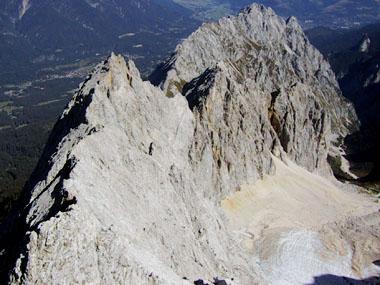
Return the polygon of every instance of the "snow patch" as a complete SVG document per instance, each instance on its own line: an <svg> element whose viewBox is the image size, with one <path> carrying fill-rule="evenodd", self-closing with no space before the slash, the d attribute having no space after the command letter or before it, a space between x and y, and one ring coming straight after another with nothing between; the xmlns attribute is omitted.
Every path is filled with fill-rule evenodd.
<svg viewBox="0 0 380 285"><path fill-rule="evenodd" d="M124 33L126 34L122 34L118 36L119 39L123 39L122 38L135 36L135 33Z"/></svg>
<svg viewBox="0 0 380 285"><path fill-rule="evenodd" d="M242 186L240 191L222 201L221 205L229 220L229 228L239 236L241 250L250 250L256 253L256 270L267 279L268 283L281 285L294 284L305 284L313 281L313 277L328 274L352 277L358 277L352 268L352 249L346 241L339 238L339 234L334 233L330 236L320 232L324 225L339 223L350 216L356 215L361 216L376 211L376 207L363 195L350 190L342 191L343 184L334 183L325 178L309 172L288 160L284 162L274 156L273 158L276 169L276 175L268 176L252 185Z"/></svg>
<svg viewBox="0 0 380 285"><path fill-rule="evenodd" d="M19 20L23 19L22 18L26 13L31 6L30 1L31 0L22 0L21 6L19 10Z"/></svg>
<svg viewBox="0 0 380 285"><path fill-rule="evenodd" d="M371 41L369 37L365 37L361 43L359 47L359 51L362 53L366 53L368 52L370 47Z"/></svg>
<svg viewBox="0 0 380 285"><path fill-rule="evenodd" d="M268 256L263 256L260 260L261 269L266 273L265 275L269 284L278 285L311 284L313 283L314 276L318 276L322 273L326 273L354 278L351 268L352 249L351 251L348 244L343 245L346 250L342 256L339 252L330 252L317 232L306 230L294 230L289 232L281 234L279 237L274 239L267 245L267 238L262 244L266 249L271 248L272 255Z"/></svg>

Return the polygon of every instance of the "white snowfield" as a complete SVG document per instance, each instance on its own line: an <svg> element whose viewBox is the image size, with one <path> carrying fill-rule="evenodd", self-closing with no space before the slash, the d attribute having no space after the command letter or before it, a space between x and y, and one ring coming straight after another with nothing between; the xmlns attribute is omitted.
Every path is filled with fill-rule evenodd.
<svg viewBox="0 0 380 285"><path fill-rule="evenodd" d="M379 207L364 195L348 189L343 184L335 183L305 170L288 160L283 162L273 157L276 167L276 175L268 176L253 185L244 185L240 191L222 201L222 207L229 219L230 229L237 237L239 250L250 250L257 254L257 271L262 272L269 284L313 284L313 277L328 274L351 277L375 276L380 273L380 269L370 262L358 265L355 269L355 263L364 257L360 247L379 248L378 236L367 235L361 242L359 235L344 239L340 227L344 228L346 223L351 223L354 216L365 216L375 212ZM364 224L372 225L373 221L368 216L368 222L364 217ZM376 257L375 252L367 252L367 258L371 256ZM352 242L359 246L352 247Z"/></svg>
<svg viewBox="0 0 380 285"><path fill-rule="evenodd" d="M319 53L309 44L293 21L286 22L261 6L255 5L237 17L220 21L232 21L227 25L254 25L260 32L276 30L271 39L257 38L261 47L270 41L267 49L254 50L249 44L247 53L261 63L261 73L255 74L255 64L237 64L224 54L212 69L205 66L201 72L195 67L183 77L184 65L175 62L163 87L176 86L169 99L168 92L143 81L133 63L115 55L99 65L80 88L54 128L47 148L33 178L31 187L25 189L30 194L18 221L22 227L9 244L20 242L15 253L17 260L10 264L9 284L194 284L195 280L202 279L211 284L213 278L225 279L228 284L316 284L326 274L362 279L379 272L373 261L380 259L380 221L379 204L373 199L334 179L326 160L332 146L331 137L344 135L349 131L346 125L351 108L339 95L335 78ZM198 67L202 61L195 55L205 48L195 38L196 32L189 42L194 44L192 58ZM295 42L277 53L275 47L282 46L285 38ZM271 56L279 67L269 71L271 64L264 61ZM278 77L285 81L279 91L276 86ZM237 37L240 52L245 45ZM283 76L282 66L292 75ZM184 60L183 53L176 56ZM285 53L290 48L294 53Z"/></svg>

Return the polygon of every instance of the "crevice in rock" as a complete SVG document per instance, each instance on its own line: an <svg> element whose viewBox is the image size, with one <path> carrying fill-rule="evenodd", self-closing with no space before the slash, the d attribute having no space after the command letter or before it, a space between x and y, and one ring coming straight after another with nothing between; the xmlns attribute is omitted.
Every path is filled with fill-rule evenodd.
<svg viewBox="0 0 380 285"><path fill-rule="evenodd" d="M189 108L193 111L194 108L201 109L206 99L210 94L210 90L215 80L215 75L217 71L214 69L206 69L200 76L192 80L188 83L184 84L182 89L182 93L186 98L189 104Z"/></svg>
<svg viewBox="0 0 380 285"><path fill-rule="evenodd" d="M75 167L76 163L75 157L68 159L63 167L58 174L56 179L60 179L59 180L51 194L52 198L54 199L54 203L42 220L37 224L32 227L31 230L38 228L38 225L46 221L55 216L60 212L66 212L70 210L70 206L76 204L77 200L75 196L72 196L69 192L65 190L63 185L65 180L69 179L71 171Z"/></svg>
<svg viewBox="0 0 380 285"><path fill-rule="evenodd" d="M280 90L277 90L271 93L271 101L270 105L268 109L268 115L270 123L277 136L280 143L285 152L288 152L288 147L290 140L290 136L287 130L284 128L279 115L276 111L275 108L275 104L278 97L281 93ZM286 113L285 116L285 120L286 120L288 113Z"/></svg>

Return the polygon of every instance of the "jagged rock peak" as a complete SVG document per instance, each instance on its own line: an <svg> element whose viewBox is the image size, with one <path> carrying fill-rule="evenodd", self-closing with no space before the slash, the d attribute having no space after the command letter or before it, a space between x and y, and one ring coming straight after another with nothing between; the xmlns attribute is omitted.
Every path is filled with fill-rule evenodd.
<svg viewBox="0 0 380 285"><path fill-rule="evenodd" d="M269 6L268 8L266 7L262 4L256 3L254 3L241 9L240 13L247 14L254 13L252 14L263 13L275 14L275 13Z"/></svg>
<svg viewBox="0 0 380 285"><path fill-rule="evenodd" d="M206 93L214 96L230 90L234 99L244 106L256 106L256 112L272 126L262 130L273 131L278 135L267 135L275 141L272 145L280 145L295 161L311 170L319 169L326 172L328 168L325 163L327 154L331 151L334 158L338 152L332 142L345 135L356 128L357 120L353 107L342 97L334 74L329 65L322 56L309 42L296 19L292 17L285 21L274 13L272 9L257 4L253 4L234 17L223 18L216 23L206 23L178 46L175 53L167 63L153 73L152 81L161 86L168 96L181 94L192 100L190 105L198 100L194 94L183 94L189 91L189 86L211 75L210 70L215 69L214 73L231 81L226 90L220 90L223 85L219 81L202 87L201 97L203 102L207 101ZM313 147L304 142L317 142ZM315 134L310 133L311 128L316 130ZM271 108L270 115L264 113ZM311 123L310 128L302 126ZM217 89L216 95L210 91ZM296 113L291 106L296 106ZM231 90L235 85L240 87ZM256 122L258 126L264 122ZM301 133L302 128L306 133Z"/></svg>
<svg viewBox="0 0 380 285"><path fill-rule="evenodd" d="M227 58L234 62L241 57L241 52L248 52L253 49L260 50L261 48L268 49L275 47L280 46L280 52L284 51L289 43L294 38L300 41L299 46L293 45L286 51L290 53L295 52L298 46L301 52L301 49L310 46L300 26L294 17L289 18L286 22L280 17L275 14L272 9L263 6L258 4L255 4L245 9L235 17L227 17L223 18L216 23L207 23L203 25L186 40L182 44L177 47L176 56L178 64L181 56L193 55L199 57L198 61L203 60L188 67L193 73L202 72L205 65L213 65L217 62ZM320 54L309 54L317 58L315 59L322 61ZM188 76L194 77L192 73ZM304 54L299 54L300 58Z"/></svg>
<svg viewBox="0 0 380 285"><path fill-rule="evenodd" d="M186 211L184 201L174 191L173 184L182 183L176 175L189 170L185 160L193 127L192 115L184 98L166 98L159 89L142 80L132 61L126 63L121 56L113 55L99 65L80 87L54 128L40 161L26 191L26 198L18 219L2 238L1 246L6 248L6 260L1 273L10 268L9 281L14 284L47 283L74 283L111 284L115 283L140 284L142 279L153 283L182 284L182 279L149 252L148 248L154 245L146 237L137 242L140 246L133 246L136 235L146 235L164 238L167 233L164 226L175 211ZM183 241L180 234L172 242L160 245L158 239L155 248L168 247L160 258L170 259L171 246L181 249L179 243ZM191 239L191 230L182 228L189 216L181 216L171 232L190 231L182 234ZM195 276L201 269L194 269L193 273L183 270L184 274ZM131 267L138 271L128 276L124 275ZM49 271L43 269L49 264ZM167 203L168 207L158 208Z"/></svg>
<svg viewBox="0 0 380 285"><path fill-rule="evenodd" d="M139 72L132 61L125 62L124 57L113 54L97 66L94 70L79 87L78 91L71 100L56 124L49 139L43 155L35 172L32 176L39 178L44 175L56 160L56 158L71 150L83 137L94 132L103 127L106 123L115 119L115 109L114 104L116 100L127 101L127 97L118 97L112 94L119 94L118 90L123 90L133 92L136 87L139 88L142 83ZM34 191L31 196L32 198L38 196L38 192ZM36 186L32 182L29 188ZM70 138L66 137L71 134Z"/></svg>

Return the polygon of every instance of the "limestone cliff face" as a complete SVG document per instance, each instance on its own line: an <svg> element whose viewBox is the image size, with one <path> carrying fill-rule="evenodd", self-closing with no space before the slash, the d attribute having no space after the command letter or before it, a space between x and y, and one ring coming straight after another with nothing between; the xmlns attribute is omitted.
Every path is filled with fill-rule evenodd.
<svg viewBox="0 0 380 285"><path fill-rule="evenodd" d="M350 106L341 99L333 74L321 56L308 42L294 19L284 22L271 11L259 6L252 6L237 17L223 19L217 24L205 24L178 48L175 56L165 68L166 79L162 83L163 90L143 81L133 63L114 55L98 66L82 85L55 126L42 158L25 191L24 200L10 226L3 230L1 257L3 270L11 284L189 284L199 278L211 280L216 276L230 284L285 284L305 284L317 276L327 273L355 277L365 277L375 271L371 263L379 252L379 232L375 229L379 219L375 204L367 197L338 189L344 186L331 182L309 171L325 173L332 179L326 160L333 139L344 136L355 119ZM341 235L348 223L354 233L357 225L350 218L368 215L372 215L368 226L360 220L362 233L370 228L368 242L353 245L354 234Z"/></svg>
<svg viewBox="0 0 380 285"><path fill-rule="evenodd" d="M157 88L142 80L132 62L126 63L122 57L113 56L104 63L99 65L82 86L55 126L43 159L36 170L35 183L27 194L24 211L21 216L23 237L20 250L10 276L11 283L62 283L111 284L115 283L134 284L175 284L188 283L181 277L212 276L211 272L226 272L228 268L229 252L220 246L220 242L226 239L215 203L204 199L206 186L199 188L187 158L193 136L194 119L184 97L168 98Z"/></svg>
<svg viewBox="0 0 380 285"><path fill-rule="evenodd" d="M205 24L180 45L170 60L153 74L152 79L162 86L169 97L180 92L188 98L192 109L196 108L200 118L197 122L202 128L197 129L215 143L217 161L220 157L220 164L224 169L231 163L250 165L238 174L252 176L253 172L258 176L270 172L270 154L278 145L296 162L312 171L327 172L326 157L332 146L332 141L345 136L357 123L356 115L351 105L343 99L334 75L329 65L322 56L309 42L295 19L291 18L286 21L276 15L271 9L267 9L260 5L253 5L244 10L236 17L223 18L217 23ZM236 148L236 144L231 140L245 141L247 137L254 138L255 143L244 146L244 151L236 155L231 148Z"/></svg>

